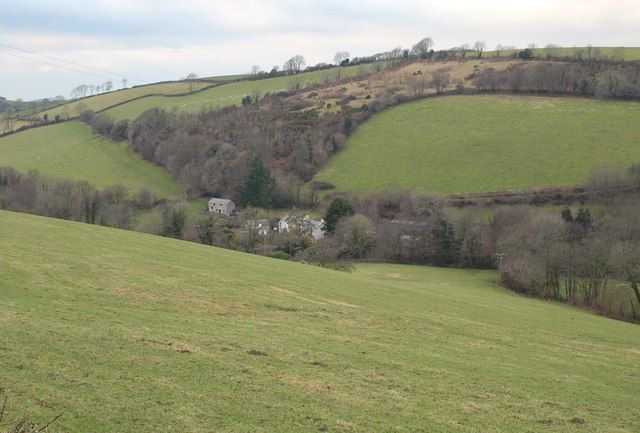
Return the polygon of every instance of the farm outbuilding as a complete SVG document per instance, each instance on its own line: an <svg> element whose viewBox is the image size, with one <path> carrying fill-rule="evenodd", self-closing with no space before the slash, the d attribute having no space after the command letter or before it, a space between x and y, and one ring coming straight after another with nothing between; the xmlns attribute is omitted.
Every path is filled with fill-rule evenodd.
<svg viewBox="0 0 640 433"><path fill-rule="evenodd" d="M226 216L231 216L235 214L235 204L231 199L215 198L216 197L209 199L208 205L208 209L209 213L214 214Z"/></svg>

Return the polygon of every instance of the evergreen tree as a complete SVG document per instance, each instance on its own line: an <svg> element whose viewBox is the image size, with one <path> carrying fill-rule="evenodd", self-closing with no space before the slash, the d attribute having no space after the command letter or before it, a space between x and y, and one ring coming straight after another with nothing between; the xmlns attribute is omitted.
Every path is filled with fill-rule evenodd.
<svg viewBox="0 0 640 433"><path fill-rule="evenodd" d="M339 221L344 218L351 216L355 214L355 210L351 204L345 199L340 197L333 200L327 210L325 216L325 222L324 231L327 233L332 233L335 229Z"/></svg>
<svg viewBox="0 0 640 433"><path fill-rule="evenodd" d="M452 265L458 262L460 250L460 242L455 237L453 227L451 223L445 220L439 220L439 227L432 231L435 249L434 254L434 264L440 266L445 266Z"/></svg>
<svg viewBox="0 0 640 433"><path fill-rule="evenodd" d="M207 245L213 245L214 239L214 231L213 224L214 222L212 217L208 217L204 223L199 234L199 239L200 243Z"/></svg>
<svg viewBox="0 0 640 433"><path fill-rule="evenodd" d="M241 195L241 200L244 205L249 205L264 208L271 208L274 204L276 192L276 180L271 174L268 168L260 158L256 158L253 163Z"/></svg>
<svg viewBox="0 0 640 433"><path fill-rule="evenodd" d="M186 211L182 206L177 206L171 209L166 208L163 212L163 223L164 227L163 234L164 236L171 237L178 239L182 239L182 234L186 221Z"/></svg>

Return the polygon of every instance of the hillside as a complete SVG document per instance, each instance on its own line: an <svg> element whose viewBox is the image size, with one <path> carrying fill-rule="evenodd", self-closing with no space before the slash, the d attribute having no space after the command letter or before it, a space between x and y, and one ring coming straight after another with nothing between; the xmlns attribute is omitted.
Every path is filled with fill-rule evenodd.
<svg viewBox="0 0 640 433"><path fill-rule="evenodd" d="M626 61L635 61L640 60L640 47L591 47L592 56L596 58L604 57L605 59L619 60L620 57ZM559 47L550 49L542 47L532 49L534 57L540 57L544 58L547 54L551 53L555 56L560 56L575 57L578 52L586 61L589 57L588 47ZM515 54L522 49L507 49L501 51L500 54L502 57ZM496 51L488 51L483 54L487 57L494 57L497 55Z"/></svg>
<svg viewBox="0 0 640 433"><path fill-rule="evenodd" d="M505 96L448 96L422 100L385 110L374 116L354 132L347 142L346 148L327 163L316 176L314 180L331 182L340 190L368 192L396 186L448 193L461 192L480 192L580 184L594 167L622 162L626 165L640 162L640 130L629 126L640 123L640 104L633 102L607 102L589 99Z"/></svg>
<svg viewBox="0 0 640 433"><path fill-rule="evenodd" d="M282 432L323 431L478 432L637 432L640 428L639 394L640 327L607 319L564 306L515 296L493 286L494 272L386 265L359 265L356 273L348 274L136 233L0 211L0 294L0 352L2 356L0 384L11 396L10 418L29 413L42 420L67 410L51 431L85 432L88 425L100 432L174 431L278 431Z"/></svg>
<svg viewBox="0 0 640 433"><path fill-rule="evenodd" d="M161 168L143 160L129 149L127 144L109 141L93 134L88 126L78 121L72 121L59 124L35 128L0 138L0 166L10 166L22 172L34 169L51 176L90 181L99 189L118 183L130 188L132 192L145 187L162 197L175 197L180 195L181 189L173 179Z"/></svg>
<svg viewBox="0 0 640 433"><path fill-rule="evenodd" d="M134 119L147 110L156 107L171 109L175 107L181 111L196 112L204 108L215 108L230 105L239 104L244 96L251 95L257 93L261 96L268 92L284 91L298 85L303 87L312 83L335 79L337 73L342 77L356 75L371 71L371 65L363 65L300 73L301 74L254 80L248 80L229 83L185 96L175 97L153 96L133 101L105 111L115 119Z"/></svg>

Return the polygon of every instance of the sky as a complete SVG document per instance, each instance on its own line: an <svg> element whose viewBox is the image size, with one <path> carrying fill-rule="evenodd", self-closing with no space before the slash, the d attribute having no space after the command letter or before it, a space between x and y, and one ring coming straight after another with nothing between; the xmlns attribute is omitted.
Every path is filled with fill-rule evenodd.
<svg viewBox="0 0 640 433"><path fill-rule="evenodd" d="M59 95L69 97L71 89L80 84L101 84L109 79L119 83L123 76L129 76L129 85L178 79L192 72L202 77L217 75L247 73L255 63L268 70L296 54L304 55L308 65L332 61L335 51L347 51L353 56L362 56L399 47L407 48L427 35L434 40L434 49L444 49L479 40L485 41L489 49L499 44L523 47L531 43L541 46L553 43L563 46L640 46L640 0L540 0L524 2L511 0L310 0L306 1L284 0L0 0L0 96L28 100ZM88 69L56 59L64 60L103 70ZM38 63L27 59L37 59L51 64ZM83 74L74 70L81 70L98 76Z"/></svg>

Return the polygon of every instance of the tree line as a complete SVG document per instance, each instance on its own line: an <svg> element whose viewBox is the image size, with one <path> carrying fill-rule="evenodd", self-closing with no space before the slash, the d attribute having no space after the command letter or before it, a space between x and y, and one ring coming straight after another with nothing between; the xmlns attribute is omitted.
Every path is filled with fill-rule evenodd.
<svg viewBox="0 0 640 433"><path fill-rule="evenodd" d="M0 167L0 209L21 212L118 228L129 228L130 220L135 213L152 207L158 204L158 198L147 189L142 189L132 195L123 185L114 185L98 191L90 182L67 179L62 179L46 176L34 170L23 174L10 167Z"/></svg>

